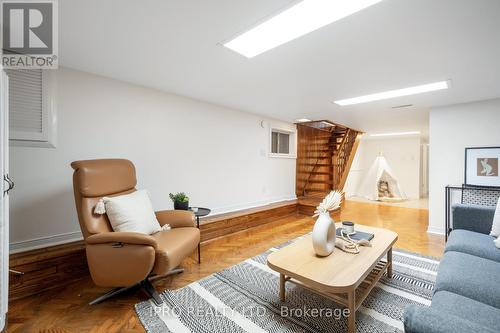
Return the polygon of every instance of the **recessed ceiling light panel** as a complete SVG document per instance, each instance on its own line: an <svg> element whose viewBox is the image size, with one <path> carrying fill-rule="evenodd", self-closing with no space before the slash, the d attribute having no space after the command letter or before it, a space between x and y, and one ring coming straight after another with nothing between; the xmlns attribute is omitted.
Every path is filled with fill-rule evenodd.
<svg viewBox="0 0 500 333"><path fill-rule="evenodd" d="M370 136L374 137L378 137L397 136L403 136L414 135L418 135L421 133L418 131L411 131L407 132L400 132L386 133L374 134L370 134Z"/></svg>
<svg viewBox="0 0 500 333"><path fill-rule="evenodd" d="M382 1L383 0L303 0L295 5L226 43L223 45L226 47L249 58L253 57L311 32Z"/></svg>
<svg viewBox="0 0 500 333"><path fill-rule="evenodd" d="M427 84L411 87L383 92L352 98L335 101L334 103L338 105L343 106L358 104L387 99L418 94L428 92L441 90L449 88L449 84L447 80L438 82Z"/></svg>
<svg viewBox="0 0 500 333"><path fill-rule="evenodd" d="M407 104L403 105L399 105L391 107L393 109L406 108L411 107L414 105L412 104Z"/></svg>

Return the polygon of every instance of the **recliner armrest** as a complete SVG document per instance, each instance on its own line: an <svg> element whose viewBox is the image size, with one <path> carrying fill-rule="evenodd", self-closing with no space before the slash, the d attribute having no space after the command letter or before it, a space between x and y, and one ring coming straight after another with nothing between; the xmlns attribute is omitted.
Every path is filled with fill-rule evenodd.
<svg viewBox="0 0 500 333"><path fill-rule="evenodd" d="M155 238L145 234L134 232L106 232L92 235L86 238L86 243L92 245L96 244L111 243L122 243L138 245L143 245L152 246L155 250L158 248L158 244Z"/></svg>
<svg viewBox="0 0 500 333"><path fill-rule="evenodd" d="M190 211L178 210L165 210L163 211L159 211L155 213L158 220L161 225L169 224L172 228L187 227L195 227L195 217L194 213Z"/></svg>

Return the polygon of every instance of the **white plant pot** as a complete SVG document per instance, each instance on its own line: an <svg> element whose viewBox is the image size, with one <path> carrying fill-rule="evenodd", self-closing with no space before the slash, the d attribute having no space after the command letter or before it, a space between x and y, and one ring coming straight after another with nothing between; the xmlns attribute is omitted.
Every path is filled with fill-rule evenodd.
<svg viewBox="0 0 500 333"><path fill-rule="evenodd" d="M335 224L329 213L325 212L320 214L315 224L312 232L312 236L313 246L315 253L319 256L326 256L330 255L333 251L335 247L336 233Z"/></svg>

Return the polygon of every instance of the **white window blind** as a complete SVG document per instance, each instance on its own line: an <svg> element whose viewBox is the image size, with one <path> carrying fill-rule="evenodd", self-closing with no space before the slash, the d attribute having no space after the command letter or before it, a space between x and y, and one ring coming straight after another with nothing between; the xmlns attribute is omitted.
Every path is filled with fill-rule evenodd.
<svg viewBox="0 0 500 333"><path fill-rule="evenodd" d="M290 128L275 128L271 125L269 133L270 137L269 142L270 143L269 154L268 156L272 157L291 158L296 158L296 134L294 129Z"/></svg>
<svg viewBox="0 0 500 333"><path fill-rule="evenodd" d="M37 69L21 70L7 70L9 77L9 117L10 139L15 141L40 142L49 142L49 111L47 100L47 85L45 84L44 73L41 69Z"/></svg>
<svg viewBox="0 0 500 333"><path fill-rule="evenodd" d="M280 132L272 131L272 136L271 153L276 154L288 154L290 153L289 149L290 135L289 133L282 133Z"/></svg>

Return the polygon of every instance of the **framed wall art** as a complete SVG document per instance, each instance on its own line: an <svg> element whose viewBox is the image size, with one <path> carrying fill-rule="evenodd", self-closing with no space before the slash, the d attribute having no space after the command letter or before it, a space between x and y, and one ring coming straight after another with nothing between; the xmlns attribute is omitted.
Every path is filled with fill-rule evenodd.
<svg viewBox="0 0 500 333"><path fill-rule="evenodd" d="M465 185L471 186L500 187L500 147L473 147L465 149Z"/></svg>

